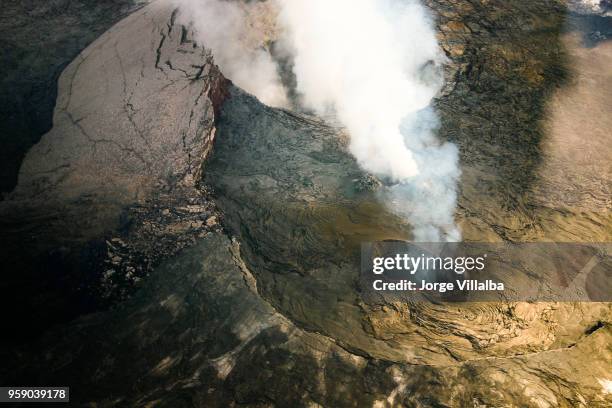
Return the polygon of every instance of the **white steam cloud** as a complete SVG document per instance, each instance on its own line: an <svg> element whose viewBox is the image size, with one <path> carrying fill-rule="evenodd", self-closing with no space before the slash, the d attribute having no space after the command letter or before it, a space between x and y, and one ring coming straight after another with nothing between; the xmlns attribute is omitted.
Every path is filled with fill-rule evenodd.
<svg viewBox="0 0 612 408"><path fill-rule="evenodd" d="M297 78L297 89L306 105L322 113L331 108L350 133L350 150L364 169L395 183L386 194L393 210L407 217L413 226L415 239L421 241L459 240L461 236L454 222L458 169L457 150L454 145L439 143L434 134L438 121L429 105L443 83L438 68L443 61L430 20L423 7L415 1L405 0L279 0L282 7L280 18L285 27L289 49L294 56L294 72Z"/></svg>
<svg viewBox="0 0 612 408"><path fill-rule="evenodd" d="M282 85L278 74L276 64L267 50L260 45L265 41L265 30L258 30L252 26L257 20L251 13L264 13L270 9L255 3L249 7L243 1L213 0L170 0L182 9L181 18L189 19L196 31L198 41L205 46L212 50L215 61L225 76L230 79L238 86L257 97L265 104L277 107L284 107L288 105L286 91Z"/></svg>
<svg viewBox="0 0 612 408"><path fill-rule="evenodd" d="M300 101L305 107L326 115L332 113L347 129L350 136L350 150L362 168L392 184L382 194L392 210L406 217L414 228L414 239L420 241L455 241L461 238L454 221L458 167L458 151L453 144L439 142L435 135L439 120L430 105L442 84L441 65L445 61L437 43L431 21L423 6L414 0L270 0L278 7L279 43L292 58ZM274 61L267 52L261 49L246 51L242 45L246 36L245 11L235 1L211 0L179 0L188 5L204 44L211 48L223 72L238 85L257 96L265 103L283 107L287 102Z"/></svg>

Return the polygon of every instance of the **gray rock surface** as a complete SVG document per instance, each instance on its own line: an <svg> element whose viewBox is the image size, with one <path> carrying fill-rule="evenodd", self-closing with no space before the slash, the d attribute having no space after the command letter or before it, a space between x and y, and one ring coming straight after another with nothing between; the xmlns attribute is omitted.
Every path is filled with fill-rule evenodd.
<svg viewBox="0 0 612 408"><path fill-rule="evenodd" d="M89 44L115 23L146 2L139 0L111 0L102 2L95 0L4 0L0 12L0 54L2 62L0 66L0 144L0 197L14 188L16 184L19 167L28 149L40 139L52 126L52 119L57 93L57 79L65 67Z"/></svg>
<svg viewBox="0 0 612 408"><path fill-rule="evenodd" d="M142 202L168 187L193 187L199 178L202 164L211 148L214 135L215 98L221 98L224 79L213 64L210 52L192 42L189 32L174 24L176 16L168 7L154 4L138 11L122 21L94 42L73 61L59 79L59 95L54 116L54 126L28 154L20 170L18 186L8 197L6 206L24 200L62 206L64 212L81 212L85 209L78 202L85 199L102 204L92 209L90 214L77 214L95 228L108 228L116 224L118 210L135 203ZM85 236L91 232L79 224L80 233ZM92 236L103 231L91 231Z"/></svg>

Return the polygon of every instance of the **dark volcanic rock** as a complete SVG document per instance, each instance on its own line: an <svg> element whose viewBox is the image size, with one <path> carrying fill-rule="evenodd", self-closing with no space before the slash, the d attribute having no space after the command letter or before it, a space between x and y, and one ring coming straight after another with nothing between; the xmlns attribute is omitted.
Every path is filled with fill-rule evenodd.
<svg viewBox="0 0 612 408"><path fill-rule="evenodd" d="M134 298L112 312L90 316L48 334L44 342L55 344L53 350L12 372L0 368L0 380L4 383L42 384L52 380L71 385L71 403L76 405L91 403L101 406L162 406L183 407L192 406L225 407L238 405L259 406L306 406L317 403L329 406L372 406L376 400L384 400L396 387L389 364L352 355L334 344L333 340L298 329L258 296L253 277L241 261L239 245L221 234L213 233L171 260L162 264L143 288Z"/></svg>
<svg viewBox="0 0 612 408"><path fill-rule="evenodd" d="M483 241L509 240L520 241L609 241L612 237L610 229L611 214L606 185L611 175L606 156L589 153L593 159L581 167L594 167L586 176L581 170L568 173L568 160L554 164L554 171L565 174L561 182L547 180L548 176L543 170L550 161L550 130L545 120L550 111L549 103L560 88L568 85L583 74L576 73L566 39L573 31L588 36L596 22L569 14L564 1L494 0L485 2L428 0L427 4L436 18L439 41L449 59L446 86L436 103L441 119L440 137L459 145L462 171L457 215L464 239ZM600 128L606 129L606 125L598 126L590 123L582 125L580 132L602 151L607 151ZM555 143L562 144L576 143L571 133ZM568 159L581 155L578 148ZM606 80L602 79L599 87L605 87ZM603 73L593 74L593 78L602 77Z"/></svg>
<svg viewBox="0 0 612 408"><path fill-rule="evenodd" d="M530 306L511 302L453 305L415 304L363 298L359 288L359 252L361 242L409 238L407 223L389 213L375 192L362 191L358 182L364 175L349 155L340 132L313 118L266 107L240 90L233 87L218 122L219 138L205 172L205 180L214 187L216 201L224 213L226 227L241 239L245 261L257 279L260 292L281 312L302 327L326 334L354 353L380 359L414 364L445 365L489 357L507 357L524 353L558 349L576 342L588 327L609 313L609 304L553 305L541 303Z"/></svg>
<svg viewBox="0 0 612 408"><path fill-rule="evenodd" d="M50 332L37 347L43 351L27 351L6 357L0 372L0 382L9 383L48 384L52 381L71 385L71 401L74 405L117 406L224 407L241 405L259 407L383 407L406 406L440 407L487 406L554 407L604 407L609 405L609 397L601 391L612 360L602 352L612 334L607 324L595 325L574 345L552 351L528 353L510 358L486 358L440 366L399 364L353 354L339 346L334 339L298 328L259 296L256 280L241 259L241 250L237 242L214 232L172 259L163 262L136 296L111 312L92 315ZM603 358L584 359L594 353Z"/></svg>

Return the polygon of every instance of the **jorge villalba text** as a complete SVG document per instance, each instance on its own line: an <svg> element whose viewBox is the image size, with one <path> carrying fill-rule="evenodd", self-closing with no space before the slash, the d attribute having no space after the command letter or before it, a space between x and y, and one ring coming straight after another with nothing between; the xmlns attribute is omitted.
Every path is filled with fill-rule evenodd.
<svg viewBox="0 0 612 408"><path fill-rule="evenodd" d="M501 282L496 282L489 279L481 281L475 279L469 280L457 280L454 282L429 282L421 279L420 284L416 282L404 279L392 282L385 282L379 279L373 281L373 288L377 291L435 291L442 293L457 289L461 291L504 291L504 284Z"/></svg>
<svg viewBox="0 0 612 408"><path fill-rule="evenodd" d="M376 276L390 270L403 271L413 275L418 271L452 272L458 275L462 275L467 271L482 271L485 267L486 254L480 257L427 257L423 254L419 257L413 257L406 254L398 255L394 257L382 258L374 258L372 271ZM483 280L471 279L457 279L453 282L432 282L422 279L418 282L406 279L394 280L386 282L380 278L372 282L373 290L380 291L435 291L441 293L457 290L462 291L504 291L504 283L496 282L490 279Z"/></svg>

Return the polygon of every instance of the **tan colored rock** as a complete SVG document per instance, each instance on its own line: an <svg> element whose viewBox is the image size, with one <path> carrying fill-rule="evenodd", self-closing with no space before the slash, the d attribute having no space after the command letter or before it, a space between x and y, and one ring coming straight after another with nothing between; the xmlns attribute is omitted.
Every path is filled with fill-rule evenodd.
<svg viewBox="0 0 612 408"><path fill-rule="evenodd" d="M177 13L168 2L153 3L129 16L99 38L86 49L68 66L59 79L57 102L54 115L54 127L28 153L21 168L17 188L0 206L0 211L17 207L24 201L30 206L40 203L45 208L61 208L65 216L55 223L60 230L67 218L85 220L73 234L94 236L116 225L120 211L126 207L155 197L162 188L194 188L213 142L215 113L223 99L225 80L216 67L208 50L196 44L190 31L177 23ZM80 205L84 200L100 204L91 206Z"/></svg>
<svg viewBox="0 0 612 408"><path fill-rule="evenodd" d="M212 227L216 225L217 223L217 218L216 216L212 216L206 220L206 224L208 227Z"/></svg>

